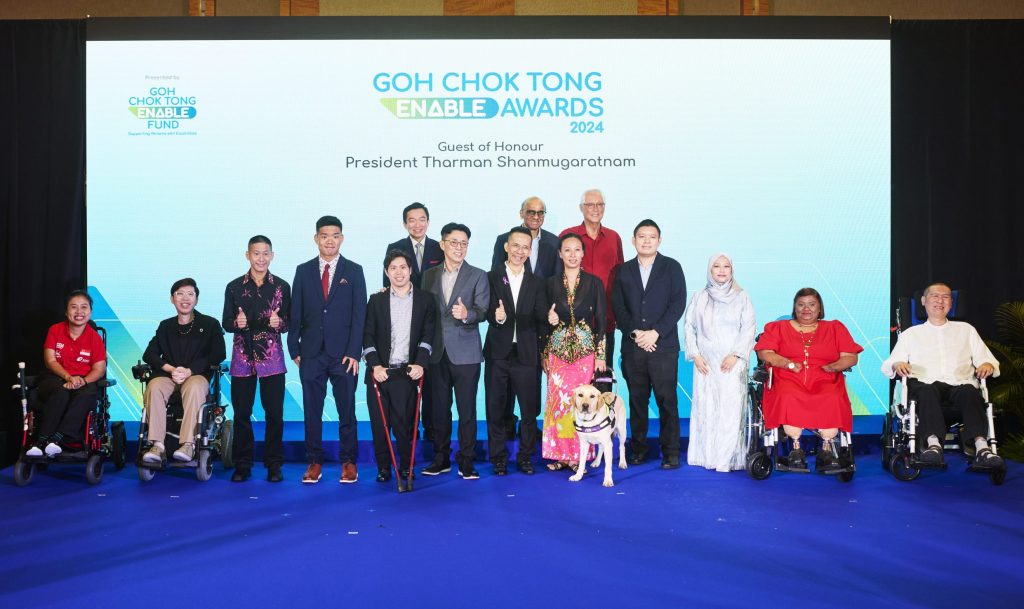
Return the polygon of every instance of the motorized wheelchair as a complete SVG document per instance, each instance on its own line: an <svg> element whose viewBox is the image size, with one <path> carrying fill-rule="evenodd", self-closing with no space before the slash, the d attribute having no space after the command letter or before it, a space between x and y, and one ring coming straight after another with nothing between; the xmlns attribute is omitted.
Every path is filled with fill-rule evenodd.
<svg viewBox="0 0 1024 609"><path fill-rule="evenodd" d="M895 386L893 402L886 416L881 435L882 453L882 466L900 481L911 481L917 478L924 469L946 470L946 462L938 463L922 462L919 458L919 440L916 435L918 420L915 400L910 399L907 387L907 380L904 376ZM942 409L945 421L952 422L943 441L943 451L960 450L967 460L967 471L986 473L994 485L1002 485L1007 471L1004 461L1001 466L993 467L976 462L974 439L965 437L959 411L950 404L943 404ZM986 417L988 424L986 439L993 453L998 454L995 433L995 409L989 399L986 381L982 379L980 388L986 407Z"/></svg>
<svg viewBox="0 0 1024 609"><path fill-rule="evenodd" d="M56 456L30 456L25 453L37 441L39 418L44 415L43 406L36 393L38 377L26 375L25 362L19 362L18 381L11 389L19 392L23 422L22 447L14 469L14 480L17 486L24 486L30 483L37 469L44 469L53 464L85 464L86 479L91 484L98 484L102 479L105 461L109 459L114 463L116 470L121 470L126 462L126 434L123 422L111 422L109 416L110 404L107 389L116 385L116 380L104 378L97 381L97 393L95 403L86 415L80 446L77 442ZM102 327L94 326L102 339L106 344L106 331Z"/></svg>
<svg viewBox="0 0 1024 609"><path fill-rule="evenodd" d="M226 470L233 468L232 450L233 434L233 421L227 419L225 409L221 402L220 379L228 370L226 362L210 366L212 375L207 398L198 413L194 437L195 453L193 460L185 462L165 458L159 463L148 463L143 460L143 456L153 445L148 440L149 406L145 403L139 428L138 449L135 462L140 480L150 482L158 471L165 469L195 468L197 480L206 481L212 477L214 457L218 455ZM178 434L184 414L180 392L175 390L168 401L166 412L167 417L165 443L165 455L173 453L179 446ZM152 367L140 361L132 369L133 377L141 383L144 396L147 384L153 377Z"/></svg>
<svg viewBox="0 0 1024 609"><path fill-rule="evenodd" d="M772 369L759 360L748 382L748 401L745 426L747 452L745 468L749 476L756 480L765 480L776 470L790 472L809 473L810 469L805 465L801 467L790 463L789 455L792 450L792 441L780 432L780 428L766 429L762 408L765 391L772 388ZM815 472L835 476L842 482L848 482L853 479L856 469L851 432L841 430L833 440L839 466L831 468L819 467L816 459ZM809 455L819 452L824 440L805 450Z"/></svg>

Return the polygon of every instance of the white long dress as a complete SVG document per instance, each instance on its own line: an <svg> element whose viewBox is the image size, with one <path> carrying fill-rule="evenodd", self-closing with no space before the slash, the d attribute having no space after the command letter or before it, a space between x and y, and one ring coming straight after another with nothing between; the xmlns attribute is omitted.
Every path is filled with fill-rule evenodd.
<svg viewBox="0 0 1024 609"><path fill-rule="evenodd" d="M701 374L695 367L693 374L693 391L687 459L688 464L724 472L744 469L746 452L744 423L747 400L747 379L748 363L756 332L754 309L747 292L742 290L728 303L719 302L705 296L701 298L702 290L693 297L685 315L685 343L686 359L692 361L696 355L702 356L710 368L709 375ZM738 361L728 373L723 373L720 368L722 361L730 354L737 355Z"/></svg>

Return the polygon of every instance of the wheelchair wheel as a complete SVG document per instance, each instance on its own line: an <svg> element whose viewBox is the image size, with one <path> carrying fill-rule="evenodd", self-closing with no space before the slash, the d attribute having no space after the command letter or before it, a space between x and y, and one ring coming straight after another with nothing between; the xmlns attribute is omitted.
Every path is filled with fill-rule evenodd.
<svg viewBox="0 0 1024 609"><path fill-rule="evenodd" d="M219 451L220 459L225 469L231 470L234 466L233 459L233 438L234 434L233 425L233 421L224 421L219 440L220 446Z"/></svg>
<svg viewBox="0 0 1024 609"><path fill-rule="evenodd" d="M17 486L24 486L29 484L33 477L35 469L35 463L25 462L19 459L14 466L14 481Z"/></svg>
<svg viewBox="0 0 1024 609"><path fill-rule="evenodd" d="M750 478L757 480L763 480L769 477L774 469L774 465L771 459L766 453L760 452L749 454L746 461L746 470Z"/></svg>
<svg viewBox="0 0 1024 609"><path fill-rule="evenodd" d="M890 471L890 465L892 454L892 415L890 411L885 416L881 438L881 457L883 470Z"/></svg>
<svg viewBox="0 0 1024 609"><path fill-rule="evenodd" d="M917 478L922 471L918 468L910 467L908 460L899 454L893 454L890 464L890 471L898 480L905 481L911 481Z"/></svg>
<svg viewBox="0 0 1024 609"><path fill-rule="evenodd" d="M998 469L992 470L989 474L990 480L992 484L997 486L1002 485L1005 479L1006 473L1005 467Z"/></svg>
<svg viewBox="0 0 1024 609"><path fill-rule="evenodd" d="M211 458L211 452L208 450L201 450L199 455L198 464L196 471L197 480L204 482L208 481L211 478L213 470L213 464Z"/></svg>
<svg viewBox="0 0 1024 609"><path fill-rule="evenodd" d="M119 421L112 424L111 429L111 457L116 470L119 471L124 468L127 460L126 453L127 445L125 428L123 422Z"/></svg>
<svg viewBox="0 0 1024 609"><path fill-rule="evenodd" d="M156 473L155 470L140 466L137 466L137 470L139 479L144 482L149 482L154 478Z"/></svg>
<svg viewBox="0 0 1024 609"><path fill-rule="evenodd" d="M97 484L102 480L103 472L103 459L101 455L97 454L93 454L87 459L85 472L87 481L93 485Z"/></svg>

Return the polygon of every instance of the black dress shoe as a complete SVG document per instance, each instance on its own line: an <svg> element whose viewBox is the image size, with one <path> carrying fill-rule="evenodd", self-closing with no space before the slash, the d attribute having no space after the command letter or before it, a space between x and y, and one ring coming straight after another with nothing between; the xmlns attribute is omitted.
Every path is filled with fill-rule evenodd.
<svg viewBox="0 0 1024 609"><path fill-rule="evenodd" d="M642 453L630 455L626 462L630 465L639 465L643 464L646 460L646 455Z"/></svg>
<svg viewBox="0 0 1024 609"><path fill-rule="evenodd" d="M678 457L674 458L664 458L661 463L660 467L664 470L671 470L680 468L680 462Z"/></svg>
<svg viewBox="0 0 1024 609"><path fill-rule="evenodd" d="M520 472L524 474L530 475L534 474L534 469L533 464L529 461L521 461L517 463L517 467Z"/></svg>
<svg viewBox="0 0 1024 609"><path fill-rule="evenodd" d="M267 480L269 482L281 482L284 480L280 465L276 467L272 467L268 469Z"/></svg>
<svg viewBox="0 0 1024 609"><path fill-rule="evenodd" d="M504 476L508 474L507 468L507 464L504 462L499 462L494 464L493 468L494 470L494 474L498 476Z"/></svg>
<svg viewBox="0 0 1024 609"><path fill-rule="evenodd" d="M379 467L377 475L375 479L377 483L385 483L391 480L391 468Z"/></svg>
<svg viewBox="0 0 1024 609"><path fill-rule="evenodd" d="M246 481L250 478L251 474L251 469L242 467L236 467L232 475L231 480L233 482L242 482Z"/></svg>

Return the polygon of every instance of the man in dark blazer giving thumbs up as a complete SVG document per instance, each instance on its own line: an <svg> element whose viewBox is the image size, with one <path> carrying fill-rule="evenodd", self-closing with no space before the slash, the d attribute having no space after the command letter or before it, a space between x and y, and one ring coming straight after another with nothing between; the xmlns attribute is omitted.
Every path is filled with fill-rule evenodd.
<svg viewBox="0 0 1024 609"><path fill-rule="evenodd" d="M474 467L476 432L476 399L482 356L479 322L485 319L489 303L489 289L485 272L465 262L471 232L464 224L448 223L441 230L441 248L444 254L444 263L424 272L422 288L434 294L437 306L436 336L429 374L433 391L433 426L435 453L434 462L422 471L424 475L436 475L450 471L453 390L459 417L458 433L459 449L457 459L460 477L476 480L479 476Z"/></svg>

